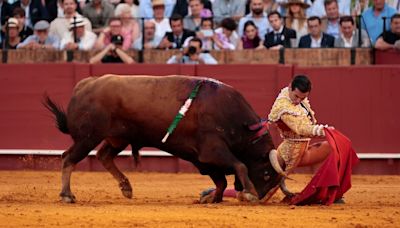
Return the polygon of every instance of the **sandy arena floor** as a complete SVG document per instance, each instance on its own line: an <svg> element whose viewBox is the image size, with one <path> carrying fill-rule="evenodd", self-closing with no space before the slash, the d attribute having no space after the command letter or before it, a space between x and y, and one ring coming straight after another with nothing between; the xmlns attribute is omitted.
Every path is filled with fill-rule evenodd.
<svg viewBox="0 0 400 228"><path fill-rule="evenodd" d="M400 227L400 176L353 176L353 187L345 196L346 204L342 205L322 206L289 206L278 202L283 197L280 192L274 197L269 205L255 205L239 202L232 198L226 198L222 204L199 205L194 203L202 190L212 185L211 180L207 177L196 174L129 173L127 175L133 185L134 191L134 198L129 200L123 197L118 188L115 180L106 172L74 172L72 178L72 190L78 199L76 204L65 204L60 202L58 195L60 188L60 172L16 171L0 171L0 227L46 226L51 227L202 227L322 227L330 226L337 227ZM294 175L296 182L291 181L287 184L294 190L302 190L310 176L306 175ZM229 181L231 187L233 182L231 177Z"/></svg>

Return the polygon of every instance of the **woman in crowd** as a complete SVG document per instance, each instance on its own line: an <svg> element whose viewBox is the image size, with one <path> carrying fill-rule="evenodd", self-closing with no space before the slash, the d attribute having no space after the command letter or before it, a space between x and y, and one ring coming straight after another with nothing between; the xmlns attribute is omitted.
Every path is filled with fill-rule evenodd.
<svg viewBox="0 0 400 228"><path fill-rule="evenodd" d="M244 24L243 35L241 38L241 41L242 49L263 49L264 47L261 39L258 34L258 29L256 25L255 25L253 21L249 20Z"/></svg>
<svg viewBox="0 0 400 228"><path fill-rule="evenodd" d="M306 0L288 0L288 2L282 5L287 9L287 12L285 24L286 27L292 29L296 31L297 39L296 45L292 45L292 47L297 46L299 39L303 36L308 34L307 22L306 9L310 6L304 1Z"/></svg>
<svg viewBox="0 0 400 228"><path fill-rule="evenodd" d="M120 3L116 8L114 12L115 16L121 20L122 24L121 34L124 38L125 42L128 43L132 44L134 40L136 40L140 35L140 27L138 21L134 18L132 16L132 12L131 8L128 4L124 3Z"/></svg>

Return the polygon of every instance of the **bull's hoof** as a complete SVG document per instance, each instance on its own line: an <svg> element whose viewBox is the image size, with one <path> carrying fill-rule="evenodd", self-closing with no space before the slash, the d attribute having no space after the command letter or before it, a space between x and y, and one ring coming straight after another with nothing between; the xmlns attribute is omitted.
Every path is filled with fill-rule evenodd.
<svg viewBox="0 0 400 228"><path fill-rule="evenodd" d="M75 203L76 201L76 200L75 196L71 194L71 195L60 194L61 200L62 202L67 203Z"/></svg>
<svg viewBox="0 0 400 228"><path fill-rule="evenodd" d="M208 194L210 195L205 195L200 197L199 203L202 204L207 204L214 203L214 198L216 197L212 194Z"/></svg>
<svg viewBox="0 0 400 228"><path fill-rule="evenodd" d="M240 197L240 200L238 196L238 198L240 201L244 201L252 203L258 203L259 201L258 197L250 193L244 192L243 191Z"/></svg>
<svg viewBox="0 0 400 228"><path fill-rule="evenodd" d="M124 197L131 199L133 195L132 192L132 190L121 190L122 193Z"/></svg>
<svg viewBox="0 0 400 228"><path fill-rule="evenodd" d="M119 187L124 197L129 198L129 199L132 198L133 194L132 193L132 188L128 180L124 181L119 184Z"/></svg>

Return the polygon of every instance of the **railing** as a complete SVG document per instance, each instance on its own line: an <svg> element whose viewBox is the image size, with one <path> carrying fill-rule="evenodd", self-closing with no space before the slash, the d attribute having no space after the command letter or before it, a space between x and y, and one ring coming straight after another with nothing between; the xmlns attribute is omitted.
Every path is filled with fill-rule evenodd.
<svg viewBox="0 0 400 228"><path fill-rule="evenodd" d="M227 51L211 51L210 54L221 64L294 64L302 66L337 66L360 65L368 65L374 63L373 50L368 48L359 48L355 49L341 48L333 48L329 49L325 48L310 49L292 48L291 49L273 50L249 50ZM90 59L97 51L74 51L70 54L66 51L38 50L7 50L0 53L0 58L5 63L60 63L71 62L88 63ZM169 58L180 50L145 50L143 53L143 63L160 64L166 63ZM139 57L139 51L130 50L127 52L137 61Z"/></svg>

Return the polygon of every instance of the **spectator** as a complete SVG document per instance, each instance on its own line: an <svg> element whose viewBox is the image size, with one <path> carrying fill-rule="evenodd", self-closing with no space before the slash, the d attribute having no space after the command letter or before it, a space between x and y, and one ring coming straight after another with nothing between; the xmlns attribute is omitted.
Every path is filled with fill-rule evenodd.
<svg viewBox="0 0 400 228"><path fill-rule="evenodd" d="M354 20L352 16L344 16L340 18L340 30L341 32L339 38L335 39L334 46L337 47L344 48L365 47L370 47L370 43L369 38L367 34L364 30L361 30L361 39L359 39L360 33L359 35L359 30L357 29L356 28Z"/></svg>
<svg viewBox="0 0 400 228"><path fill-rule="evenodd" d="M146 19L150 19L154 17L152 5L152 0L140 0L139 7L140 17L142 17ZM165 8L164 13L164 17L167 18L171 17L172 14L173 16L173 11L175 4L176 0L164 0L164 4L163 2Z"/></svg>
<svg viewBox="0 0 400 228"><path fill-rule="evenodd" d="M313 0L315 1L308 0L308 1L311 5L311 7L307 9L307 14L309 17L312 16L317 16L321 18L322 18L326 17L327 13L325 10L324 3L325 5L325 0ZM339 9L339 13L342 15L350 15L351 11L350 9L351 7L351 2L356 0L339 0L337 1Z"/></svg>
<svg viewBox="0 0 400 228"><path fill-rule="evenodd" d="M16 18L10 17L12 18L9 18L4 28L7 39L3 39L5 40L2 42L0 42L0 48L5 49L16 49L18 44L21 42L21 38L19 37L18 26L19 28L18 21Z"/></svg>
<svg viewBox="0 0 400 228"><path fill-rule="evenodd" d="M218 0L213 2L212 7L213 9L214 19L217 24L220 24L223 19L226 18L232 18L236 21L238 21L244 16L245 12L245 0Z"/></svg>
<svg viewBox="0 0 400 228"><path fill-rule="evenodd" d="M19 0L12 4L12 9L14 9L18 7L22 8L25 12L25 23L28 27L33 28L33 25L40 20L47 20L48 18L48 14L47 10L44 5L43 5L41 0Z"/></svg>
<svg viewBox="0 0 400 228"><path fill-rule="evenodd" d="M138 2L134 0L124 0L123 2L129 6L131 10L131 17L134 19L138 20L140 16L139 11ZM115 11L114 10L115 16L117 11L118 6L117 4ZM120 3L119 5L121 5Z"/></svg>
<svg viewBox="0 0 400 228"><path fill-rule="evenodd" d="M189 5L188 0L176 0L176 3L173 10L173 14L178 14L182 16L182 17L186 17L189 13ZM211 1L207 0L201 0L205 10L207 10L212 13L212 5Z"/></svg>
<svg viewBox="0 0 400 228"><path fill-rule="evenodd" d="M155 31L156 31L156 26L154 22L148 20L144 22L144 44L143 49L153 49L157 48L163 37L157 35ZM143 36L141 36L137 39L136 39L133 45L133 48L137 50L142 50L142 44Z"/></svg>
<svg viewBox="0 0 400 228"><path fill-rule="evenodd" d="M214 48L217 50L234 50L239 49L241 48L240 43L240 38L236 31L237 25L233 18L226 18L221 21L221 27L216 29L215 31L214 38Z"/></svg>
<svg viewBox="0 0 400 228"><path fill-rule="evenodd" d="M336 39L339 38L340 28L339 22L340 18L338 7L338 3L337 0L324 0L324 5L326 13L326 19L323 20L322 27L324 32L336 38Z"/></svg>
<svg viewBox="0 0 400 228"><path fill-rule="evenodd" d="M386 29L385 30L389 29L390 23L389 18L391 18L396 12L396 10L385 3L385 0L373 0L373 6L367 9L362 15L362 28L364 28L367 32L370 38L372 44L374 45L378 37L382 32L383 34L384 22L383 17L387 18L386 19L385 27Z"/></svg>
<svg viewBox="0 0 400 228"><path fill-rule="evenodd" d="M264 6L264 11L267 15L272 12L274 11L278 11L279 7L279 4L274 0L263 0Z"/></svg>
<svg viewBox="0 0 400 228"><path fill-rule="evenodd" d="M0 27L1 27L6 24L7 19L12 16L13 9L11 5L6 1L8 0L0 0ZM1 42L1 38L0 36L0 40Z"/></svg>
<svg viewBox="0 0 400 228"><path fill-rule="evenodd" d="M103 30L98 37L95 46L96 49L102 49L108 46L111 42L112 37L120 35L123 36L122 29L122 23L120 19L118 18L111 18L109 21L109 26ZM127 50L131 47L132 43L132 42L124 37L123 42L122 48L123 50Z"/></svg>
<svg viewBox="0 0 400 228"><path fill-rule="evenodd" d="M135 62L132 57L127 54L122 48L123 43L124 39L121 35L113 35L111 38L111 42L101 51L90 59L89 61L91 64L100 63L123 63L130 64L135 63Z"/></svg>
<svg viewBox="0 0 400 228"><path fill-rule="evenodd" d="M21 43L17 46L18 50L19 48L36 49L49 49L47 50L59 49L59 43L60 45L59 39L55 36L49 34L49 28L50 26L48 22L44 20L42 20L37 22L34 26L34 34L28 37Z"/></svg>
<svg viewBox="0 0 400 228"><path fill-rule="evenodd" d="M210 16L209 18L202 18L201 21L200 27L200 31L196 33L196 37L198 37L202 42L202 49L206 51L209 51L213 49L214 41L214 31L213 20Z"/></svg>
<svg viewBox="0 0 400 228"><path fill-rule="evenodd" d="M351 8L352 10L352 16L358 16L365 12L369 7L369 4L370 0L354 0L356 1L352 1L353 7Z"/></svg>
<svg viewBox="0 0 400 228"><path fill-rule="evenodd" d="M242 50L243 49L263 49L264 47L261 39L259 35L258 34L258 29L254 22L250 20L244 24L244 34L241 39Z"/></svg>
<svg viewBox="0 0 400 228"><path fill-rule="evenodd" d="M395 49L400 50L400 14L396 14L392 16L391 21L391 30L386 32L382 33L377 40L375 47L376 48L380 50L384 50Z"/></svg>
<svg viewBox="0 0 400 228"><path fill-rule="evenodd" d="M170 19L170 24L172 31L173 32L167 32L164 37L159 46L159 48L170 48L177 49L181 48L185 41L188 37L194 37L196 34L192 31L183 28L183 20L181 16L176 14L174 14Z"/></svg>
<svg viewBox="0 0 400 228"><path fill-rule="evenodd" d="M80 18L84 17L81 15L76 11L77 7L75 0L62 0L62 4L64 17L58 17L51 22L50 27L50 35L55 36L59 39L61 40L64 34L68 32L69 30L70 20L75 17ZM90 22L87 18L83 18L85 22L85 29L91 31L92 31L92 27Z"/></svg>
<svg viewBox="0 0 400 228"><path fill-rule="evenodd" d="M199 31L202 15L204 15L208 14L207 17L212 17L212 15L211 11L205 11L208 9L204 9L204 6L201 0L188 0L189 2L190 11L191 13L184 18L184 28L195 32Z"/></svg>
<svg viewBox="0 0 400 228"><path fill-rule="evenodd" d="M13 17L17 19L18 20L19 36L21 38L21 42L27 38L29 36L33 34L33 30L26 25L25 24L25 11L21 8L18 7L13 10Z"/></svg>
<svg viewBox="0 0 400 228"><path fill-rule="evenodd" d="M238 33L241 38L243 35L244 28L244 24L248 21L253 21L256 26L257 26L260 37L264 37L271 28L269 24L267 14L264 10L264 4L263 0L250 0L250 13L248 14L244 17L240 19L238 29Z"/></svg>
<svg viewBox="0 0 400 228"><path fill-rule="evenodd" d="M108 24L109 19L114 16L114 6L107 1L105 0L93 0L83 8L83 15L89 19L91 23L93 30L96 34L98 34L103 31Z"/></svg>
<svg viewBox="0 0 400 228"><path fill-rule="evenodd" d="M115 16L121 20L122 24L122 28L121 33L125 40L128 40L125 42L132 44L134 40L136 40L140 35L140 28L139 24L137 20L131 17L131 10L130 6L124 3L120 3L117 7L115 11Z"/></svg>
<svg viewBox="0 0 400 228"><path fill-rule="evenodd" d="M327 48L334 47L334 43L335 39L334 37L323 32L322 33L321 20L318 16L314 16L307 19L308 26L310 33L307 35L301 37L300 40L299 44L299 48Z"/></svg>
<svg viewBox="0 0 400 228"><path fill-rule="evenodd" d="M171 28L170 23L168 18L164 17L165 8L164 1L162 0L154 0L153 3L153 5L154 19L151 19L152 22L155 23L156 27L156 35L159 36L164 37L167 32L171 32Z"/></svg>
<svg viewBox="0 0 400 228"><path fill-rule="evenodd" d="M87 51L91 50L94 46L96 41L97 36L91 31L85 30L85 21L81 18L77 18L76 20L72 19L70 23L69 29L70 31L64 35L63 39L61 40L60 49L71 50L83 50Z"/></svg>
<svg viewBox="0 0 400 228"><path fill-rule="evenodd" d="M283 25L282 17L280 13L276 11L269 13L268 18L269 22L273 30L265 35L264 42L263 44L266 48L275 50L276 49L280 49L284 47L289 48L293 46L295 46L291 44L296 42L296 34L295 30L287 28Z"/></svg>
<svg viewBox="0 0 400 228"><path fill-rule="evenodd" d="M189 41L189 47L184 49L183 53L178 54L171 57L167 62L167 64L175 64L179 63L188 64L217 64L218 62L208 53L202 53L202 43L200 39L198 38L194 38Z"/></svg>
<svg viewBox="0 0 400 228"><path fill-rule="evenodd" d="M296 45L297 47L300 37L306 35L308 32L307 23L306 10L310 5L305 2L305 0L288 0L288 2L282 5L287 9L287 16L285 22L285 26L296 31Z"/></svg>

